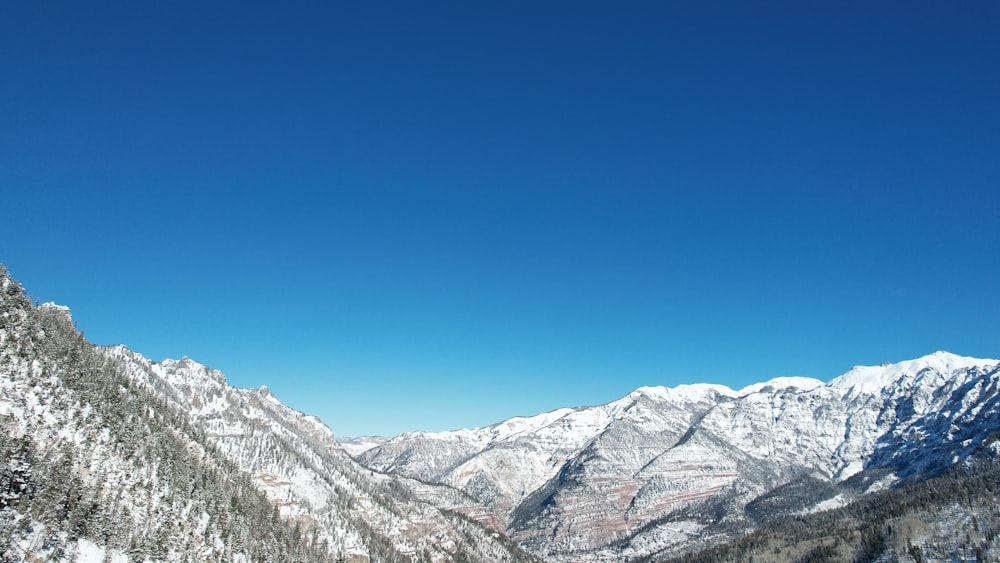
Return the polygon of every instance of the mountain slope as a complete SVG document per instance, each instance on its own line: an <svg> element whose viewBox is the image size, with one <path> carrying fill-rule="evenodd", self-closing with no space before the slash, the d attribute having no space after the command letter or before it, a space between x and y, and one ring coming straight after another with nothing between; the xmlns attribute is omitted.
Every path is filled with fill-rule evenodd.
<svg viewBox="0 0 1000 563"><path fill-rule="evenodd" d="M787 561L906 561L996 561L1000 555L1000 516L996 509L1000 491L1000 465L993 459L956 466L937 477L878 492L842 508L779 520L734 541L694 554L686 554L675 561L686 563L712 563L722 561L753 561L761 563L783 563ZM659 560L658 555L643 560Z"/></svg>
<svg viewBox="0 0 1000 563"><path fill-rule="evenodd" d="M77 334L66 309L49 305L33 307L19 285L0 266L0 557L8 561L39 560L53 561L98 560L168 560L235 561L277 559L292 561L333 560L312 531L297 529L281 519L262 493L206 440L202 432L188 424L183 414L166 406L158 397L135 386L121 368Z"/></svg>
<svg viewBox="0 0 1000 563"><path fill-rule="evenodd" d="M373 472L360 466L342 448L331 431L315 417L307 416L280 403L267 389L239 389L228 386L221 374L187 358L154 363L122 347L108 348L105 353L121 362L137 385L145 386L188 415L192 425L204 430L208 441L247 475L285 515L316 531L340 555L370 555L382 561L390 552L428 560L449 560L459 557L496 561L529 559L523 552L482 526L495 524L495 518L465 496L449 488ZM434 505L422 499L434 498Z"/></svg>
<svg viewBox="0 0 1000 563"><path fill-rule="evenodd" d="M123 347L98 348L86 342L73 326L67 309L50 305L32 306L19 285L0 268L0 454L0 551L7 560L147 559L153 561L319 561L339 559L391 561L529 561L533 558L506 540L495 517L454 489L376 473L360 466L341 449L330 430L318 420L284 406L265 389L253 390L229 387L220 373L188 359L152 362Z"/></svg>
<svg viewBox="0 0 1000 563"><path fill-rule="evenodd" d="M785 514L835 507L908 476L933 475L976 452L999 426L998 363L940 352L915 360L872 367L857 367L827 384L807 378L781 378L737 391L718 385L643 388L607 405L558 411L526 419L515 419L482 429L442 433L407 433L362 453L359 459L369 467L454 486L505 514L510 536L544 558L575 560L642 556L709 545Z"/></svg>

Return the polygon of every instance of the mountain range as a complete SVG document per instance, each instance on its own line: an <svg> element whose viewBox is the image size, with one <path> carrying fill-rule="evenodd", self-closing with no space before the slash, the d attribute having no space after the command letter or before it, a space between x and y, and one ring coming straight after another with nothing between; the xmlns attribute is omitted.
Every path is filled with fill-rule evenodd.
<svg viewBox="0 0 1000 563"><path fill-rule="evenodd" d="M985 557L996 556L997 514L992 489L981 484L1000 452L1000 362L939 352L899 363L856 367L829 382L806 378L780 378L739 389L707 384L641 388L606 405L560 409L535 416L513 418L485 428L339 440L320 420L282 405L268 390L229 387L222 374L190 359L151 361L123 346L96 346L85 341L65 307L33 304L19 284L0 266L0 555L4 560L101 561L605 561L664 560L726 545L742 546L717 560L738 559L749 550L761 556L762 545L743 546L749 532L767 533L775 561L788 560L791 553L827 553L827 560L873 556L917 560L913 549L940 544L945 552L959 545L934 528L957 522L976 532L962 540ZM812 522L914 490L913 499L933 484L975 483L986 504L931 498L920 506L836 546L814 539L788 541L787 522Z"/></svg>
<svg viewBox="0 0 1000 563"><path fill-rule="evenodd" d="M914 360L853 369L827 383L807 378L781 378L735 390L717 384L642 388L606 405L559 410L529 418L516 418L485 428L452 432L404 434L362 452L358 459L370 468L457 487L503 516L509 537L547 560L593 561L681 553L726 539L781 517L840 507L859 497L890 487L909 477L933 476L980 451L996 452L1000 418L997 388L1000 363L939 352Z"/></svg>

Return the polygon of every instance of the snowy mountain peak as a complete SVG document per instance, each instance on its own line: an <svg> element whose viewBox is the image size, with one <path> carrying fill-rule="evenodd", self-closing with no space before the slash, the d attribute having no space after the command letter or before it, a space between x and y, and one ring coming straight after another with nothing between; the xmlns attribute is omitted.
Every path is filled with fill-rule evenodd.
<svg viewBox="0 0 1000 563"><path fill-rule="evenodd" d="M774 378L765 382L752 384L740 389L737 393L738 397L762 391L768 388L778 390L791 388L803 391L810 391L824 385L822 381L814 378L795 376L785 376Z"/></svg>
<svg viewBox="0 0 1000 563"><path fill-rule="evenodd" d="M700 401L708 399L714 399L719 396L733 398L739 397L763 391L772 390L795 389L801 391L811 391L826 384L822 381L814 378L793 376L783 376L774 378L765 382L748 385L738 390L734 390L725 385L708 383L682 384L674 387L652 386L639 387L624 399L633 399L643 396L661 401L670 400L693 401Z"/></svg>
<svg viewBox="0 0 1000 563"><path fill-rule="evenodd" d="M713 399L718 396L732 397L736 395L735 391L725 385L704 383L681 384L674 387L654 386L644 386L638 388L619 401L633 400L642 397L646 397L658 401L688 401L695 402Z"/></svg>
<svg viewBox="0 0 1000 563"><path fill-rule="evenodd" d="M179 360L167 359L152 363L152 368L158 372L160 376L173 384L182 384L198 386L217 386L226 384L225 376L220 372L185 356Z"/></svg>
<svg viewBox="0 0 1000 563"><path fill-rule="evenodd" d="M918 364L922 363L928 367L937 367L949 372L974 367L985 367L994 365L1000 362L1000 360L969 357L965 356L961 356L945 351L938 351L917 359L906 362L901 362L900 365L907 364Z"/></svg>
<svg viewBox="0 0 1000 563"><path fill-rule="evenodd" d="M504 439L516 435L528 432L532 432L549 425L574 411L574 409L568 408L562 408L538 415L527 417L514 417L498 424L492 426L496 431L496 439Z"/></svg>
<svg viewBox="0 0 1000 563"><path fill-rule="evenodd" d="M878 366L856 366L846 373L832 380L829 385L832 388L841 390L848 394L854 395L862 393L876 395L886 388L905 378L915 376L928 368L938 373L947 374L960 370L976 367L988 368L994 366L1000 362L994 359L983 359L960 356L942 350L919 358L893 363L884 363Z"/></svg>

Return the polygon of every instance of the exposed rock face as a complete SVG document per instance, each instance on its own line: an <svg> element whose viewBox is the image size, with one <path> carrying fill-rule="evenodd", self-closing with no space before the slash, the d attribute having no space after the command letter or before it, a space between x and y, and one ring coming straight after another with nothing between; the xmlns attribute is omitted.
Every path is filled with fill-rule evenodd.
<svg viewBox="0 0 1000 563"><path fill-rule="evenodd" d="M447 561L458 555L486 560L506 561L530 559L526 554L505 541L503 520L451 488L374 472L359 465L334 438L334 433L316 417L305 415L282 404L267 388L241 389L227 385L221 373L189 359L153 362L123 347L111 347L105 353L124 364L132 379L187 414L193 426L205 432L206 438L241 470L247 473L283 515L318 529L337 555L380 558L392 552L432 560Z"/></svg>
<svg viewBox="0 0 1000 563"><path fill-rule="evenodd" d="M910 475L934 473L974 453L1000 426L1000 398L997 393L999 361L971 359L940 352L915 360L874 367L857 367L827 384L807 378L780 378L737 391L717 385L642 388L608 405L555 411L534 417L513 419L487 428L454 432L405 434L363 453L359 459L369 467L454 486L505 515L509 535L536 553L550 559L599 559L685 549L723 538L776 515L841 505L857 495Z"/></svg>

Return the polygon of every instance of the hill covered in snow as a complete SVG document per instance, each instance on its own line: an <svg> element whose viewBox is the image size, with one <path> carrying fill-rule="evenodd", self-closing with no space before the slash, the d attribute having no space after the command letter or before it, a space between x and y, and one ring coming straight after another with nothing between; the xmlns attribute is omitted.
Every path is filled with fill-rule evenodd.
<svg viewBox="0 0 1000 563"><path fill-rule="evenodd" d="M705 384L641 388L607 405L559 410L533 417L512 419L486 428L438 433L408 433L372 447L358 456L367 467L458 488L503 515L511 537L543 558L554 560L602 560L684 552L721 542L781 517L839 507L905 480L933 476L977 454L993 455L1000 426L1000 362L939 352L899 363L856 367L828 383L806 378L780 378L734 390L724 386Z"/></svg>

